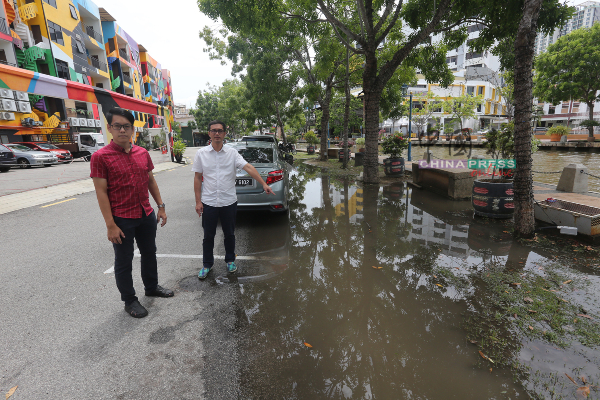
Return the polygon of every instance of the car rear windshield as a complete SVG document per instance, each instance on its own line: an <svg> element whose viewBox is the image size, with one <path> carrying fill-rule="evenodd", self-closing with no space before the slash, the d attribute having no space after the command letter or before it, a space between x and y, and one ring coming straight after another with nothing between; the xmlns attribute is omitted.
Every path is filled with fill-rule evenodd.
<svg viewBox="0 0 600 400"><path fill-rule="evenodd" d="M52 144L44 143L39 143L37 144L40 148L49 149L59 149L58 147Z"/></svg>
<svg viewBox="0 0 600 400"><path fill-rule="evenodd" d="M25 146L21 145L11 144L13 145L7 146L17 150L22 151L28 152L29 151L33 151L33 150Z"/></svg>
<svg viewBox="0 0 600 400"><path fill-rule="evenodd" d="M274 151L270 148L246 148L239 150L239 154L248 162L253 164L256 163L273 163L274 157Z"/></svg>
<svg viewBox="0 0 600 400"><path fill-rule="evenodd" d="M6 152L10 151L12 150L10 150L6 147L1 144L0 145L0 151Z"/></svg>

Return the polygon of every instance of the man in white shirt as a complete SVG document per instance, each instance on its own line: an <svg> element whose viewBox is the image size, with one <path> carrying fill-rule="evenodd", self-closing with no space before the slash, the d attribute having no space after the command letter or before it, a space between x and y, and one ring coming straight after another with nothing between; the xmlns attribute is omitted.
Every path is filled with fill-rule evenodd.
<svg viewBox="0 0 600 400"><path fill-rule="evenodd" d="M195 173L194 180L194 189L196 204L195 209L201 219L204 232L203 245L203 266L198 275L199 279L205 279L214 264L213 252L217 223L220 218L224 237L225 253L225 260L228 272L233 274L237 269L235 262L235 220L237 209L237 199L235 186L236 170L243 169L254 179L263 186L263 190L268 194L274 194L271 188L265 182L254 167L245 160L233 147L224 146L225 124L220 121L211 121L209 125L209 135L211 139L211 144L197 151L192 169Z"/></svg>

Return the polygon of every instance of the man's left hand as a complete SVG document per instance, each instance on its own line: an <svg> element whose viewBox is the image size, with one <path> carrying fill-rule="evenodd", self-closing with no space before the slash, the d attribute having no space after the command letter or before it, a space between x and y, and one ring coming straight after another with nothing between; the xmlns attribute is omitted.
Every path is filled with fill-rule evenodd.
<svg viewBox="0 0 600 400"><path fill-rule="evenodd" d="M263 186L263 190L268 194L270 194L275 195L275 194L271 188L270 186L265 183Z"/></svg>
<svg viewBox="0 0 600 400"><path fill-rule="evenodd" d="M162 219L161 227L163 227L167 222L167 217L166 212L164 208L159 208L157 215L157 225Z"/></svg>

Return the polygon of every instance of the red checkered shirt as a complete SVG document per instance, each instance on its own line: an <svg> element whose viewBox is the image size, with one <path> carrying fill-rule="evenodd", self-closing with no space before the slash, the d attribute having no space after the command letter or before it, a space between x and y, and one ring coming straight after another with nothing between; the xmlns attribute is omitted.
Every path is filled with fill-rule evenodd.
<svg viewBox="0 0 600 400"><path fill-rule="evenodd" d="M143 218L142 209L148 216L153 210L149 201L149 193L148 189L149 173L154 167L148 151L134 144L128 154L123 148L112 142L93 154L90 161L91 172L90 177L107 179L108 196L113 216L125 218Z"/></svg>

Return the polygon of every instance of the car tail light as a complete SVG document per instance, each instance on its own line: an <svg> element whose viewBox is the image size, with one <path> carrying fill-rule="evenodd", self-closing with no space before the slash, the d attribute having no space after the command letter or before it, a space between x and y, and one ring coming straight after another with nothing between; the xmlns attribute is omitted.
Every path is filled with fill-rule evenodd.
<svg viewBox="0 0 600 400"><path fill-rule="evenodd" d="M282 204L277 204L275 205L271 205L272 208L276 210L282 210L284 208Z"/></svg>
<svg viewBox="0 0 600 400"><path fill-rule="evenodd" d="M283 170L276 170L268 173L268 178L267 176L266 183L269 185L276 182L283 180L284 172Z"/></svg>

